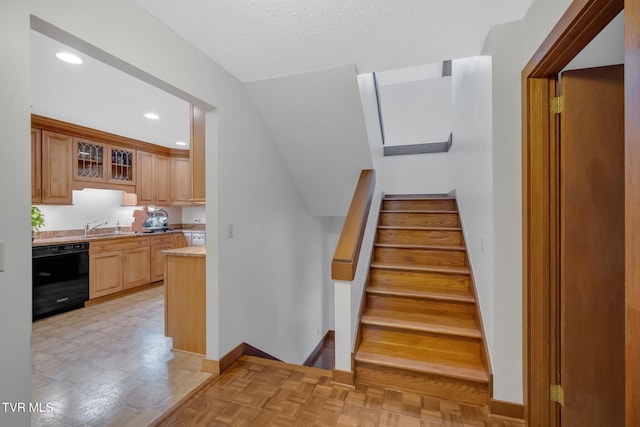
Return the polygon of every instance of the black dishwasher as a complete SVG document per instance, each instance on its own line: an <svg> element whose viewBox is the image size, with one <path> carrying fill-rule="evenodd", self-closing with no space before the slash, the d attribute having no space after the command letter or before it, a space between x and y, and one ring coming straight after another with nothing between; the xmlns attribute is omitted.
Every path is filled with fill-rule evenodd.
<svg viewBox="0 0 640 427"><path fill-rule="evenodd" d="M68 244L36 247L32 247L32 318L35 320L55 314L82 307L89 298L89 259L88 250L90 245L86 242Z"/></svg>

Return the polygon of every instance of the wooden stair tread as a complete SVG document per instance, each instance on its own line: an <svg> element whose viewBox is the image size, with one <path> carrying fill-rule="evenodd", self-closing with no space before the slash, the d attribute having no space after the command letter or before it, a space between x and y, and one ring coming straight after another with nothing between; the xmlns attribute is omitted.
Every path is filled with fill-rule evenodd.
<svg viewBox="0 0 640 427"><path fill-rule="evenodd" d="M423 332L467 337L477 339L481 338L480 332L474 320L469 319L438 315L398 312L367 308L362 316L361 323L365 325L372 325L399 329Z"/></svg>
<svg viewBox="0 0 640 427"><path fill-rule="evenodd" d="M356 362L372 364L380 366L407 370L483 383L488 383L488 376L479 359L462 361L449 358L443 353L437 354L421 348L419 352L408 348L391 344L367 341L363 341L355 355Z"/></svg>
<svg viewBox="0 0 640 427"><path fill-rule="evenodd" d="M376 229L389 230L395 230L418 231L462 231L461 227L432 226L408 226L386 225L379 225Z"/></svg>
<svg viewBox="0 0 640 427"><path fill-rule="evenodd" d="M399 264L393 264L374 262L370 266L371 268L392 270L405 271L440 273L450 274L469 275L470 272L468 267L444 266L419 266Z"/></svg>
<svg viewBox="0 0 640 427"><path fill-rule="evenodd" d="M446 195L428 195L385 195L383 200L403 200L401 201L410 200L455 200L455 197L450 196Z"/></svg>
<svg viewBox="0 0 640 427"><path fill-rule="evenodd" d="M455 251L466 251L466 248L464 246L454 245L426 245L416 244L394 243L375 243L374 247L392 248L405 249L419 249L432 250Z"/></svg>
<svg viewBox="0 0 640 427"><path fill-rule="evenodd" d="M445 210L420 210L400 209L384 209L379 211L381 213L399 213L406 214L404 213L415 214L453 214L457 215L459 211Z"/></svg>
<svg viewBox="0 0 640 427"><path fill-rule="evenodd" d="M390 284L384 283L371 283L365 291L369 294L415 298L434 300L453 302L470 303L475 303L475 299L468 291L464 291L453 288L444 292L433 291L421 289L419 286L412 286L408 284L394 283Z"/></svg>

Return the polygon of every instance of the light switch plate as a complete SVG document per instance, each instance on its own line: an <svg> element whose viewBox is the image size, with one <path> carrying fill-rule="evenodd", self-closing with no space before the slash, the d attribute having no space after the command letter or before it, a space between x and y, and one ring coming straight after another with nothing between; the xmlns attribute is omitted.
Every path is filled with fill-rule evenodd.
<svg viewBox="0 0 640 427"><path fill-rule="evenodd" d="M4 253L5 253L4 249L5 245L4 241L0 241L0 272L3 272L4 270L5 257Z"/></svg>

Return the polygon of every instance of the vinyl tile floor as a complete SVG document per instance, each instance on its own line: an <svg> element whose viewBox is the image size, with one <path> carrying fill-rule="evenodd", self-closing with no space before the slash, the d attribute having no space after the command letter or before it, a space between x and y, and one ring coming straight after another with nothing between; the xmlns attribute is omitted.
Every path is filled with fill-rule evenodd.
<svg viewBox="0 0 640 427"><path fill-rule="evenodd" d="M47 405L51 411L32 414L32 426L146 426L167 411L194 389L210 377L208 373L201 372L202 356L171 351L171 339L164 336L164 285L137 293L36 321L32 328L32 401Z"/></svg>

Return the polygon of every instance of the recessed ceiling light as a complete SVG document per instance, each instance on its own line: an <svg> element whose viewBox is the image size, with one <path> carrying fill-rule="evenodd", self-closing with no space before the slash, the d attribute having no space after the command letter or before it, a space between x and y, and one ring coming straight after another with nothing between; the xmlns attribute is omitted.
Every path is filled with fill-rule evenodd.
<svg viewBox="0 0 640 427"><path fill-rule="evenodd" d="M65 62L76 65L81 64L83 63L82 59L77 56L74 54L67 52L59 52L55 54L57 58Z"/></svg>
<svg viewBox="0 0 640 427"><path fill-rule="evenodd" d="M150 112L143 115L147 118L153 120L158 120L160 116L155 113Z"/></svg>
<svg viewBox="0 0 640 427"><path fill-rule="evenodd" d="M182 141L178 141L177 140L176 145L185 146L187 145L186 142Z"/></svg>

